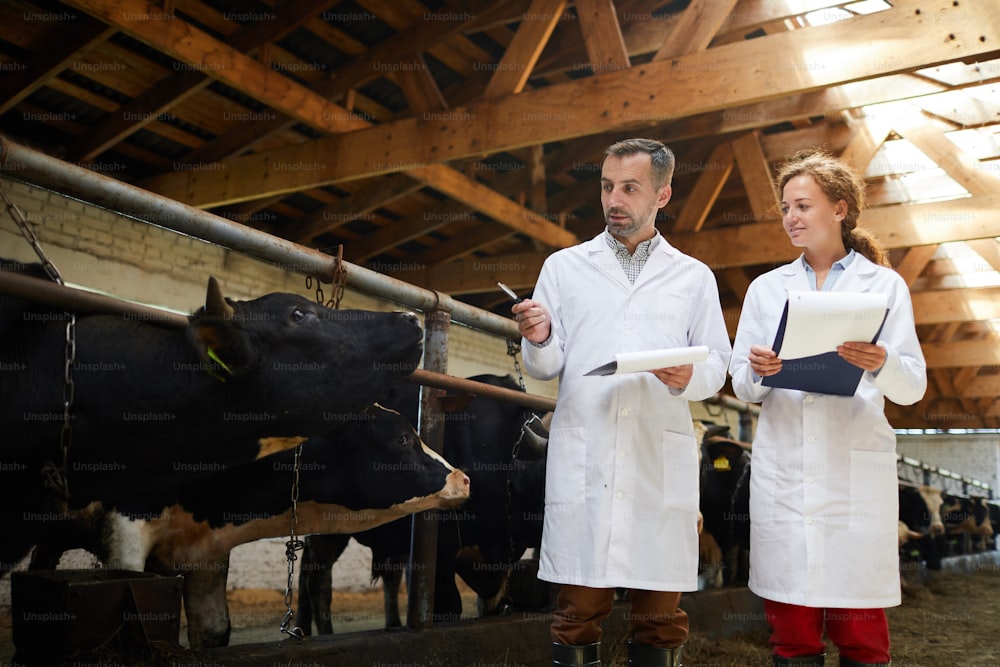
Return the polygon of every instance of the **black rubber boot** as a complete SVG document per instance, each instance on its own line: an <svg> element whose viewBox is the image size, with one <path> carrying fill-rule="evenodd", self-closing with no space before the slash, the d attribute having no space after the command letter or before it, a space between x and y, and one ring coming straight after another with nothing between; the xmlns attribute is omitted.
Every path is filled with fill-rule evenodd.
<svg viewBox="0 0 1000 667"><path fill-rule="evenodd" d="M595 643L583 645L569 645L553 643L552 648L553 667L600 667L600 643Z"/></svg>
<svg viewBox="0 0 1000 667"><path fill-rule="evenodd" d="M795 657L791 658L778 656L773 656L773 663L775 667L793 666L800 667L824 667L825 663L825 654L818 654L820 655Z"/></svg>
<svg viewBox="0 0 1000 667"><path fill-rule="evenodd" d="M629 667L682 667L681 659L683 646L667 649L628 640L627 644L629 661L628 662Z"/></svg>
<svg viewBox="0 0 1000 667"><path fill-rule="evenodd" d="M867 663L859 662L848 658L840 657L840 667L887 667L892 663Z"/></svg>

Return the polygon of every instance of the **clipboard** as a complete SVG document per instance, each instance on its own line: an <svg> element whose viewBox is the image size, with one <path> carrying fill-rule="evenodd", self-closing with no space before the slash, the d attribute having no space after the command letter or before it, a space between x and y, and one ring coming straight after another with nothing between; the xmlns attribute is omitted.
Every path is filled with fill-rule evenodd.
<svg viewBox="0 0 1000 667"><path fill-rule="evenodd" d="M709 357L709 348L705 346L693 346L689 347L670 348L633 352L623 352L615 355L615 360L600 366L584 374L586 376L603 376L636 372L681 365L703 361Z"/></svg>
<svg viewBox="0 0 1000 667"><path fill-rule="evenodd" d="M835 350L812 355L790 359L782 359L782 370L775 375L767 376L762 379L763 386L797 390L806 392L845 396L854 396L865 371L841 358ZM780 359L788 322L790 302L798 294L791 291L785 304L772 349L777 351ZM882 332L889 310L886 306L874 334L869 342L875 343ZM853 337L844 340L856 340L860 337ZM810 294L825 294L818 291Z"/></svg>

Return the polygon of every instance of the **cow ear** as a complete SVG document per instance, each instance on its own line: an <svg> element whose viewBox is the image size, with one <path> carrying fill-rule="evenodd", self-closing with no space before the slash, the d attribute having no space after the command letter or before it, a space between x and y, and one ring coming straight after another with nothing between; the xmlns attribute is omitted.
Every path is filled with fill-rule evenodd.
<svg viewBox="0 0 1000 667"><path fill-rule="evenodd" d="M213 317L202 317L190 322L186 333L188 340L198 353L203 363L222 380L230 376L238 378L247 375L256 365L256 357L245 333L228 321Z"/></svg>
<svg viewBox="0 0 1000 667"><path fill-rule="evenodd" d="M233 319L234 310L224 297L218 282L214 276L210 276L208 282L204 311L205 315L211 317L218 317L227 320Z"/></svg>

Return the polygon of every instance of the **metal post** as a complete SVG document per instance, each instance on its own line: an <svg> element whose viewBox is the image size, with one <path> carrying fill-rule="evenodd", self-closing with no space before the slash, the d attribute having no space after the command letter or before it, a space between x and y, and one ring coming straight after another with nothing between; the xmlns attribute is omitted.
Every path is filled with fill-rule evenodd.
<svg viewBox="0 0 1000 667"><path fill-rule="evenodd" d="M432 626L433 622L434 594L436 567L437 539L439 524L439 511L433 510L412 515L412 523L409 589L407 612L407 626L416 629ZM439 373L447 373L449 314L441 310L435 310L425 314L425 337L424 368ZM426 445L438 453L443 453L444 416L440 408L438 399L444 391L422 385L420 405L420 434Z"/></svg>

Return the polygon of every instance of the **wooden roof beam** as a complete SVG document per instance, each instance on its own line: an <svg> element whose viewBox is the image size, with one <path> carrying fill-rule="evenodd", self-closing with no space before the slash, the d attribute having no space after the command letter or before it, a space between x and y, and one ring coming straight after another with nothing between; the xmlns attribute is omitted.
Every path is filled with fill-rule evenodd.
<svg viewBox="0 0 1000 667"><path fill-rule="evenodd" d="M778 218L776 194L768 162L763 152L758 134L754 131L732 141L733 152L744 186L754 220L759 222Z"/></svg>
<svg viewBox="0 0 1000 667"><path fill-rule="evenodd" d="M576 0L575 5L591 70L595 72L613 71L628 68L630 62L613 0Z"/></svg>
<svg viewBox="0 0 1000 667"><path fill-rule="evenodd" d="M209 86L214 80L195 69L174 72L122 106L114 114L110 114L92 127L90 131L81 135L69 148L70 159L89 162L111 147L145 126L166 111L178 105ZM275 19L254 23L237 30L227 38L227 43L241 52L252 55L265 43L276 41L293 32L313 16L321 13L334 4L336 0L292 0L276 8Z"/></svg>
<svg viewBox="0 0 1000 667"><path fill-rule="evenodd" d="M79 58L84 53L106 40L116 33L117 29L83 17L80 22L74 22L60 29L57 35L51 36L51 45L43 50L41 55L33 58L30 66L14 74L6 73L0 79L0 115L4 114L45 85Z"/></svg>
<svg viewBox="0 0 1000 667"><path fill-rule="evenodd" d="M715 147L706 163L706 169L702 171L671 228L671 233L692 232L700 231L707 217L734 168L734 157L731 143L725 142Z"/></svg>
<svg viewBox="0 0 1000 667"><path fill-rule="evenodd" d="M873 232L886 249L890 249L1000 236L1000 218L995 214L1000 205L1000 193L994 195L965 198L921 204L908 203L869 209L865 213L865 227ZM742 266L787 262L798 256L801 252L789 244L779 221L740 225L671 236L671 243L683 251L715 267Z"/></svg>
<svg viewBox="0 0 1000 667"><path fill-rule="evenodd" d="M514 37L496 68L482 96L484 100L521 92L526 84L545 45L562 16L567 4L566 0L533 0L527 12L523 15Z"/></svg>
<svg viewBox="0 0 1000 667"><path fill-rule="evenodd" d="M652 61L659 61L705 50L731 13L738 0L692 0L675 23L666 39L653 56Z"/></svg>
<svg viewBox="0 0 1000 667"><path fill-rule="evenodd" d="M982 164L979 160L963 151L958 145L948 139L944 132L937 126L923 117L914 107L909 114L905 114L893 124L896 131L934 161L952 178L973 195L986 195L1000 193L1000 179L982 169Z"/></svg>

